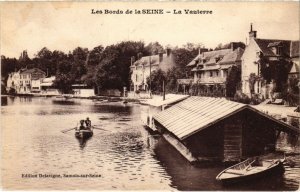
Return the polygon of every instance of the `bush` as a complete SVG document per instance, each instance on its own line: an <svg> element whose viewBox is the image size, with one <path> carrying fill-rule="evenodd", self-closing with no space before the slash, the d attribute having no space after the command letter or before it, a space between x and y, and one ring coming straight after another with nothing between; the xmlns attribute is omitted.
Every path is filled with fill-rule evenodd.
<svg viewBox="0 0 300 192"><path fill-rule="evenodd" d="M234 96L234 99L233 100L237 102L246 104L250 104L251 101L249 97L245 94L240 91L237 91Z"/></svg>
<svg viewBox="0 0 300 192"><path fill-rule="evenodd" d="M259 94L255 94L251 96L253 97L250 99L250 104L255 105L259 104L264 101L262 100L264 99L261 99Z"/></svg>

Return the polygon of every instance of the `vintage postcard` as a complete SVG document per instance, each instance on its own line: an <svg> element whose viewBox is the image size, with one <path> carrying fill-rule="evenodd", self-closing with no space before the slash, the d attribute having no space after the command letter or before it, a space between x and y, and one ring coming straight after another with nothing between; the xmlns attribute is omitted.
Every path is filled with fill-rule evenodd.
<svg viewBox="0 0 300 192"><path fill-rule="evenodd" d="M0 2L1 51L1 190L102 190L227 191L295 191L299 189L300 173L300 158L299 125L300 119L299 96L299 1L267 2L174 2L162 1L140 2L125 1L121 2Z"/></svg>

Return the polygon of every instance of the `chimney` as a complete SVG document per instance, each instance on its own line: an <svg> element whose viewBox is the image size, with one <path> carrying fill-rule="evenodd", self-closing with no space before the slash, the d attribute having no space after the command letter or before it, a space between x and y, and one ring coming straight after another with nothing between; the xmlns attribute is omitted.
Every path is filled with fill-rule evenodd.
<svg viewBox="0 0 300 192"><path fill-rule="evenodd" d="M252 23L251 23L250 27L249 38L249 42L251 39L255 39L257 36L257 31L253 31Z"/></svg>
<svg viewBox="0 0 300 192"><path fill-rule="evenodd" d="M171 52L171 49L169 48L166 49L167 55L168 56L169 56Z"/></svg>
<svg viewBox="0 0 300 192"><path fill-rule="evenodd" d="M131 58L131 65L133 65L135 61L135 57L133 55Z"/></svg>
<svg viewBox="0 0 300 192"><path fill-rule="evenodd" d="M162 62L163 58L163 53L161 51L159 54L159 63Z"/></svg>

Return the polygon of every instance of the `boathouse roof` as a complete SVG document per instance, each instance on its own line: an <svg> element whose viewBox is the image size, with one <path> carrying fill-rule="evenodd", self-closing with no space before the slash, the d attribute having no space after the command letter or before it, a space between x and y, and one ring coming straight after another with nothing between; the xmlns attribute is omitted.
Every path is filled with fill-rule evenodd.
<svg viewBox="0 0 300 192"><path fill-rule="evenodd" d="M148 99L144 101L141 101L141 103L156 107L160 107L161 106L170 104L178 102L183 100L189 97L189 95L184 95L172 94L168 94L165 96L165 100L164 101L162 96L156 97L154 95L152 99Z"/></svg>
<svg viewBox="0 0 300 192"><path fill-rule="evenodd" d="M181 102L155 115L153 118L159 123L181 140L183 140L200 131L204 129L208 128L224 119L225 119L243 110L248 109L266 118L275 123L282 131L291 132L299 134L299 129L298 129L287 124L259 111L248 105L230 101L224 98L220 98L202 97L192 96Z"/></svg>

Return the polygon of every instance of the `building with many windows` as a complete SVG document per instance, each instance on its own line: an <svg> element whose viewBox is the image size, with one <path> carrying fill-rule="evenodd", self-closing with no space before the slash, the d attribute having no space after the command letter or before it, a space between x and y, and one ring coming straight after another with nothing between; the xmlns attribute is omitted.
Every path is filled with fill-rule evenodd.
<svg viewBox="0 0 300 192"><path fill-rule="evenodd" d="M240 47L242 43L236 43L232 42L230 45L230 48L211 51L202 50L204 51L199 51L199 55L190 62L187 66L192 67L191 71L193 72L193 77L192 84L198 85L199 90L197 90L198 94L203 95L209 95L213 96L215 92L219 92L218 96L225 96L225 85L228 74L229 69L233 66L240 67L241 63L241 57L244 53L244 49Z"/></svg>
<svg viewBox="0 0 300 192"><path fill-rule="evenodd" d="M45 79L46 73L41 70L37 68L33 68L31 69L21 69L17 72L12 72L14 73L9 74L7 82L7 88L9 89L13 88L16 92L17 93L21 94L36 93L41 91L41 82L44 77Z"/></svg>
<svg viewBox="0 0 300 192"><path fill-rule="evenodd" d="M149 86L147 83L147 79L150 75L150 70L152 72L156 70L161 69L164 71L166 71L172 67L175 66L174 57L171 51L171 49L167 49L166 53L160 53L156 55L146 56L142 57L136 61L134 63L132 60L132 63L130 67L132 73L131 74L131 79L132 83L131 86L131 90L135 91L139 90L140 91L147 91L149 90Z"/></svg>

